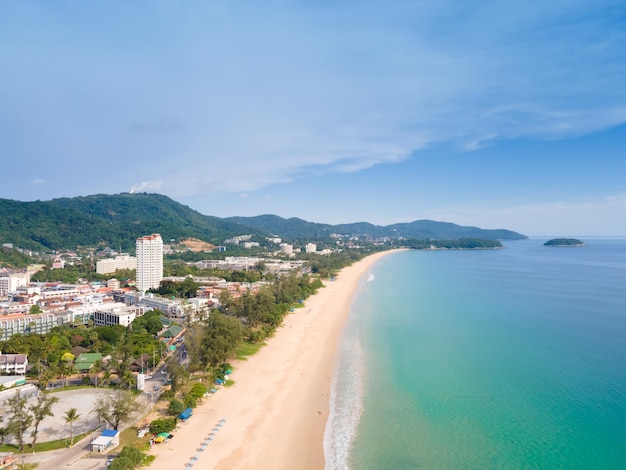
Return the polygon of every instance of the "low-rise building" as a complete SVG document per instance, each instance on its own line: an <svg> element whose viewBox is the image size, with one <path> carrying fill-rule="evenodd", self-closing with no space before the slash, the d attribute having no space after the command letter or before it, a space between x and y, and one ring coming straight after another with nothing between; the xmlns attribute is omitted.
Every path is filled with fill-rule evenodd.
<svg viewBox="0 0 626 470"><path fill-rule="evenodd" d="M119 255L114 258L103 259L96 262L96 272L99 274L104 274L113 273L117 270L127 269L129 270L133 270L137 269L137 258L127 255Z"/></svg>
<svg viewBox="0 0 626 470"><path fill-rule="evenodd" d="M128 327L136 317L137 310L124 306L124 308L115 309L110 311L104 310L105 311L98 310L93 313L94 326L105 326L120 325Z"/></svg>
<svg viewBox="0 0 626 470"><path fill-rule="evenodd" d="M0 373L4 374L19 375L25 375L28 363L28 359L26 354L4 354L0 351Z"/></svg>
<svg viewBox="0 0 626 470"><path fill-rule="evenodd" d="M113 448L118 446L120 442L119 437L120 433L116 430L111 430L107 429L103 430L100 436L96 438L91 442L92 452L104 453Z"/></svg>

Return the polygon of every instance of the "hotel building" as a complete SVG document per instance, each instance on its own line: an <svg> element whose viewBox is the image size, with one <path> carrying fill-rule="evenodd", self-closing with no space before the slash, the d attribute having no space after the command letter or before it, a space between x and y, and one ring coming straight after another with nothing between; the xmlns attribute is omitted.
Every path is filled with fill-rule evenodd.
<svg viewBox="0 0 626 470"><path fill-rule="evenodd" d="M158 288L163 278L163 242L160 234L153 234L153 235L137 238L136 247L137 273L136 278L136 286L138 291L145 292L149 289Z"/></svg>

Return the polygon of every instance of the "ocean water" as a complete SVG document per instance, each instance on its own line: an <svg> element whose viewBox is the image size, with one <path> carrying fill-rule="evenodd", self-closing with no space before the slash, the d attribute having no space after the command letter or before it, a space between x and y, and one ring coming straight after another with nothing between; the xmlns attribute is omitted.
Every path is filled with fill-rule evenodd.
<svg viewBox="0 0 626 470"><path fill-rule="evenodd" d="M542 239L505 242L506 249L485 251L410 251L389 255L376 264L362 282L341 341L331 400L331 413L325 433L326 469L626 469L626 240L587 239L585 248L544 247Z"/></svg>

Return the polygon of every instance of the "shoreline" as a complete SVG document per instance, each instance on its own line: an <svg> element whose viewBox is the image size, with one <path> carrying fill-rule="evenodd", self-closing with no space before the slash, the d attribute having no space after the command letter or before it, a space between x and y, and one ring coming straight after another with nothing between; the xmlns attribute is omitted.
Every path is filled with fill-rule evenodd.
<svg viewBox="0 0 626 470"><path fill-rule="evenodd" d="M155 470L183 469L193 456L199 456L195 466L201 468L230 469L262 468L283 469L324 469L324 433L329 414L331 388L335 365L338 342L360 283L371 267L382 258L399 250L390 250L371 255L341 270L334 281L326 281L325 286L305 301L304 307L286 316L282 325L262 349L245 361L234 361L233 386L219 390L216 394L197 407L188 422L180 424L174 433L175 438L165 443L154 446L151 453L157 457L149 468ZM198 451L203 441L222 418L226 421L203 453Z"/></svg>

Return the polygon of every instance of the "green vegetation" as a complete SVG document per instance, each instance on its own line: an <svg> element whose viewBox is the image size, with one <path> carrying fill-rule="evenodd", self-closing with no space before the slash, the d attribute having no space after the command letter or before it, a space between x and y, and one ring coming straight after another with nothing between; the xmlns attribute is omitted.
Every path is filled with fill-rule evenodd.
<svg viewBox="0 0 626 470"><path fill-rule="evenodd" d="M248 356L251 356L257 353L262 347L266 345L266 343L259 343L242 342L238 346L235 352L235 356L237 360L246 360Z"/></svg>
<svg viewBox="0 0 626 470"><path fill-rule="evenodd" d="M151 333L161 328L160 321L158 328L154 320L164 314L158 311L152 311L137 320L137 326L129 330L120 325L90 327L83 325L74 327L67 325L56 327L46 335L33 334L16 334L6 341L0 342L0 350L5 353L24 353L28 355L29 361L33 366L27 375L38 379L40 386L44 388L57 378L73 374L73 358L67 355L74 346L82 346L93 352L113 355L113 360L106 364L99 361L94 364L89 372L94 375L90 380L96 385L101 386L110 383L112 375L116 375L124 386L129 386L131 378L129 368L132 359L147 353L156 362L161 360L162 345ZM100 383L96 383L96 374L103 374Z"/></svg>
<svg viewBox="0 0 626 470"><path fill-rule="evenodd" d="M118 456L114 459L108 469L117 470L132 470L138 467L146 464L146 454L137 447L130 445L124 447Z"/></svg>
<svg viewBox="0 0 626 470"><path fill-rule="evenodd" d="M133 396L130 392L119 390L113 395L102 396L98 399L94 408L93 413L101 420L105 421L116 431L122 422L127 422L131 417L132 412L138 409L138 405L135 401Z"/></svg>
<svg viewBox="0 0 626 470"><path fill-rule="evenodd" d="M552 239L544 243L545 246L584 246L584 242L580 240L573 238L558 238Z"/></svg>
<svg viewBox="0 0 626 470"><path fill-rule="evenodd" d="M166 280L161 282L158 289L152 289L148 291L159 295L168 297L187 298L195 297L198 289L200 285L194 281L191 277L186 277L183 282L175 282Z"/></svg>
<svg viewBox="0 0 626 470"><path fill-rule="evenodd" d="M497 240L492 240L468 238L461 238L463 239L449 240L405 240L401 243L407 247L415 249L487 249L502 248L502 244Z"/></svg>
<svg viewBox="0 0 626 470"><path fill-rule="evenodd" d="M58 439L60 440L49 441L36 444L34 452L44 452L54 450L62 449L67 447L68 443L66 439ZM0 444L0 452L9 452L20 453L19 449L17 445L11 444ZM33 447L29 444L25 444L24 449L21 453L28 454L33 452ZM91 431L90 432L81 434L75 437L75 441L77 442L85 438Z"/></svg>
<svg viewBox="0 0 626 470"><path fill-rule="evenodd" d="M526 237L518 233L506 230L485 230L474 227L463 227L454 224L424 220L382 227L366 223L332 225L311 223L298 218L286 219L270 215L254 217L235 217L223 219L204 215L163 195L142 193L93 196L55 199L48 201L22 202L0 198L0 241L13 243L16 247L45 252L67 248L108 246L134 252L136 238L151 233L160 233L166 242L172 239L178 241L188 238L195 238L218 245L230 237L245 234L253 234L261 244L265 244L265 237L272 233L287 240L297 241L310 240L326 241L329 246L336 241L330 238L330 234L340 234L347 237L358 236L360 240L388 237L393 238L440 239L475 238L488 239L520 239ZM233 253L241 249L231 246Z"/></svg>
<svg viewBox="0 0 626 470"><path fill-rule="evenodd" d="M176 423L176 419L172 417L173 418L163 418L154 420L150 423L149 428L149 432L152 434L158 434L162 432L170 432L175 429Z"/></svg>
<svg viewBox="0 0 626 470"><path fill-rule="evenodd" d="M27 267L34 262L34 259L14 249L4 247L0 247L0 266L4 266L18 269L22 269Z"/></svg>
<svg viewBox="0 0 626 470"><path fill-rule="evenodd" d="M528 237L515 232L501 229L491 230L461 226L455 224L428 220L421 220L384 226L378 226L367 223L360 223L333 225L312 223L298 218L285 219L274 215L263 215L254 217L232 217L225 219L268 232L276 234L281 237L292 240L327 240L331 234L340 234L346 236L358 236L362 239L387 237L392 238L440 239L477 238L486 239L523 239Z"/></svg>
<svg viewBox="0 0 626 470"><path fill-rule="evenodd" d="M49 201L23 202L0 199L0 240L12 243L17 246L38 251L46 251L83 246L105 246L120 247L127 251L134 251L136 239L150 233L160 233L166 241L174 239L196 238L217 244L229 237L242 234L242 226L219 218L203 215L163 195L140 193L113 195L96 195L81 197L56 199ZM249 233L260 233L251 228L244 228Z"/></svg>

